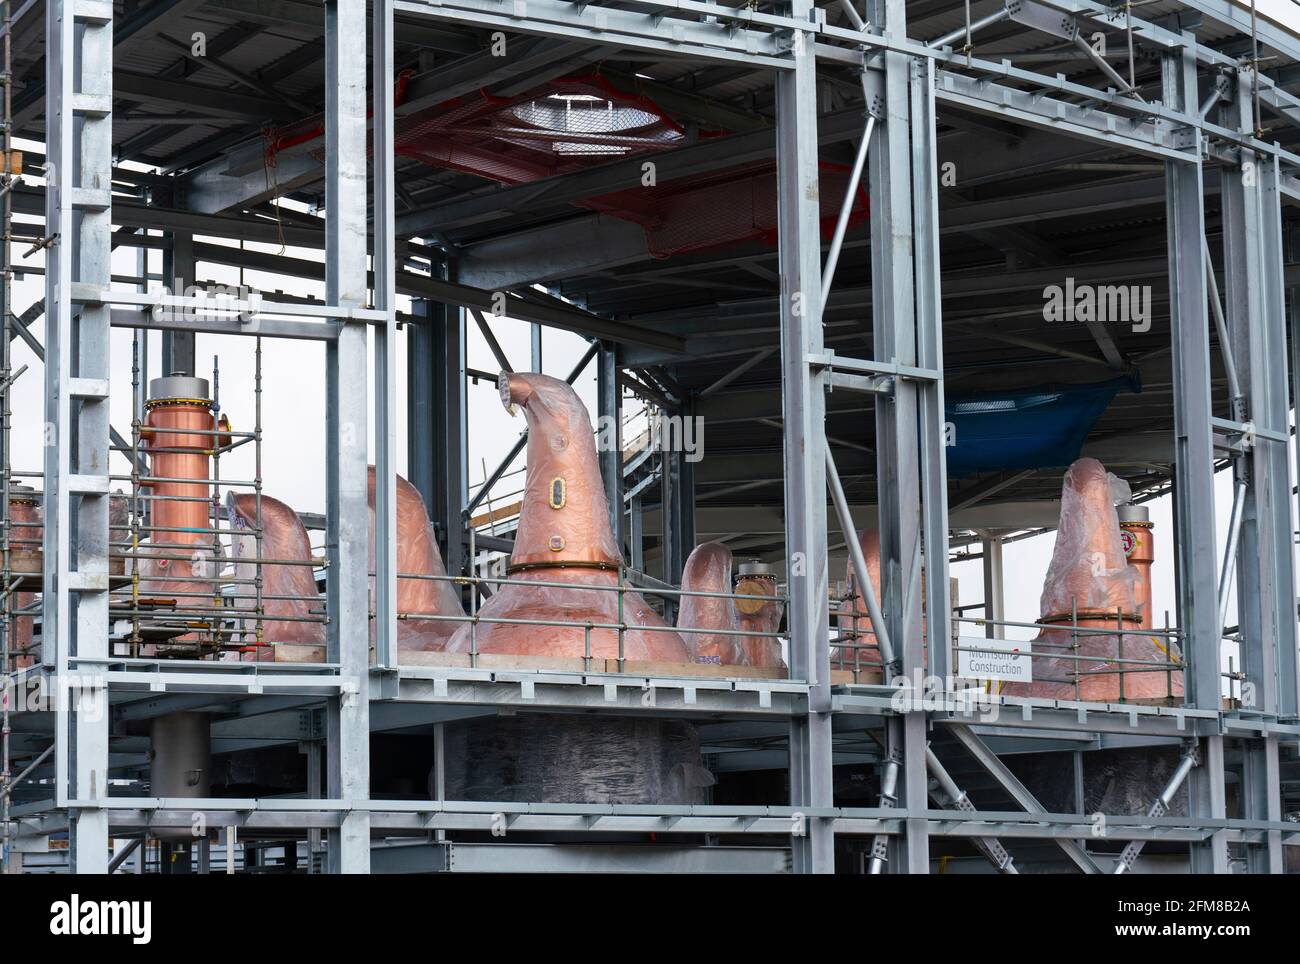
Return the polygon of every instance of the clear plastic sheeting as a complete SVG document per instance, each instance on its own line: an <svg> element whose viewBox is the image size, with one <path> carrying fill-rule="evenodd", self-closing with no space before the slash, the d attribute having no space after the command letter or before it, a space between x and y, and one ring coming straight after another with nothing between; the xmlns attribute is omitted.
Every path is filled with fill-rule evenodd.
<svg viewBox="0 0 1300 964"><path fill-rule="evenodd" d="M1075 609L1089 611L1135 613L1137 605L1134 590L1135 574L1129 570L1120 536L1115 496L1124 495L1128 487L1121 483L1095 459L1085 458L1077 461L1067 470L1062 490L1061 512L1053 554L1040 599L1040 612L1043 616L1069 614Z"/></svg>
<svg viewBox="0 0 1300 964"><path fill-rule="evenodd" d="M1067 624L1042 630L1033 642L1032 683L1005 683L1000 691L1005 695L1106 702L1121 701L1154 701L1183 696L1183 672L1168 664L1182 661L1173 641L1141 632L1135 592L1136 571L1127 565L1114 501L1129 499L1130 492L1094 458L1076 460L1066 473L1062 491L1061 516L1054 549L1040 601L1040 622ZM1075 632L1071 623L1085 631Z"/></svg>
<svg viewBox="0 0 1300 964"><path fill-rule="evenodd" d="M720 665L744 665L748 663L742 646L734 600L720 596L697 596L683 595L681 599L677 621L677 628L718 630L710 633L682 633L682 638L693 662ZM684 591L727 594L731 593L733 554L724 544L706 541L692 551L684 567L681 586Z"/></svg>
<svg viewBox="0 0 1300 964"><path fill-rule="evenodd" d="M507 574L511 582L500 585L479 611L480 623L460 627L446 648L457 653L514 654L523 656L616 658L673 663L689 662L685 644L638 592L620 588L621 554L613 535L598 463L592 424L586 408L568 383L539 373L502 373L499 385L503 406L522 408L528 423L527 467L523 502Z"/></svg>
<svg viewBox="0 0 1300 964"><path fill-rule="evenodd" d="M282 562L266 562L261 567L264 617L260 642L268 646L283 643L321 645L325 640L324 623L312 620L312 610L323 611L311 561L312 551L307 532L296 511L279 500L263 495L261 499L261 517L263 533L263 558ZM227 515L232 532L231 543L235 580L234 606L249 611L256 607L256 590L251 580L256 576L257 544L254 531L257 525L257 495L230 493L226 500ZM254 624L245 621L250 631Z"/></svg>
<svg viewBox="0 0 1300 964"><path fill-rule="evenodd" d="M703 765L696 728L684 722L649 718L597 718L571 715L527 714L514 717L491 717L448 725L444 742L446 760L444 797L451 800L588 804L701 804L707 802L706 790L715 780ZM430 796L438 797L431 773Z"/></svg>
<svg viewBox="0 0 1300 964"><path fill-rule="evenodd" d="M397 581L398 651L439 651L462 624L452 620L407 618L413 616L465 616L460 600L451 583L445 579L446 572L426 507L418 490L399 474L396 478ZM370 465L368 475L368 496L370 517L369 544L369 571L375 572L375 468ZM372 601L375 593L375 579L372 575L369 582ZM373 620L370 629L372 645L376 636Z"/></svg>

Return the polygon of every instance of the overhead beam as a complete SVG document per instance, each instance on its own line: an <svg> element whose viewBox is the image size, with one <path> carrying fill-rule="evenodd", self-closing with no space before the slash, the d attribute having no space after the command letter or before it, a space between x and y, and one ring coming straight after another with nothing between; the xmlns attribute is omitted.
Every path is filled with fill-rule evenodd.
<svg viewBox="0 0 1300 964"><path fill-rule="evenodd" d="M654 347L676 353L685 351L686 343L684 339L630 322L606 319L575 307L563 308L537 304L520 298L511 298L505 313L510 317L618 342ZM198 260L249 267L300 277L319 279L324 277L326 267L318 262L217 245L195 244L195 253ZM492 312L496 308L494 292L406 271L397 271L397 293Z"/></svg>

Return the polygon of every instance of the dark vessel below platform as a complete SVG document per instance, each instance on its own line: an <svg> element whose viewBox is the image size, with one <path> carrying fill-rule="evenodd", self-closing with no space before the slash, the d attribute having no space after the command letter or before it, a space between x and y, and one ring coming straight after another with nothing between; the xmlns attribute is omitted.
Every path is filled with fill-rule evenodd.
<svg viewBox="0 0 1300 964"><path fill-rule="evenodd" d="M702 763L697 732L692 725L679 721L645 718L611 718L568 715L528 714L472 720L446 726L446 799L482 801L611 804L693 804L706 802L706 788L715 782Z"/></svg>

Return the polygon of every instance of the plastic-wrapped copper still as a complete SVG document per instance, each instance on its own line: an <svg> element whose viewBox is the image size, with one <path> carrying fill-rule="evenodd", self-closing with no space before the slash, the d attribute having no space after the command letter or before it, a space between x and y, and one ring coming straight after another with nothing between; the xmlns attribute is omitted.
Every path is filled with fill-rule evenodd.
<svg viewBox="0 0 1300 964"><path fill-rule="evenodd" d="M718 542L706 542L696 547L688 559L683 572L682 589L688 593L715 593L720 595L682 595L677 622L678 629L713 630L709 632L683 632L683 640L694 662L727 666L747 666L775 669L783 668L780 643L774 636L754 635L775 632L780 622L781 603L775 599L777 588L776 579L769 567L757 562L741 563L738 578L733 582L733 556L729 548Z"/></svg>
<svg viewBox="0 0 1300 964"><path fill-rule="evenodd" d="M450 651L561 657L621 658L687 663L687 648L638 592L618 591L622 558L611 529L589 414L570 384L542 374L501 373L499 385L504 406L523 408L529 427L525 491L515 541L507 574L514 584L501 585L479 611L480 624L462 626L447 644ZM620 642L619 624L626 626Z"/></svg>
<svg viewBox="0 0 1300 964"><path fill-rule="evenodd" d="M742 633L741 646L745 664L754 667L778 669L784 667L780 640L771 635L756 635L775 633L779 627L783 606L776 598L778 588L776 576L769 566L757 561L740 563L733 591L742 598L734 600L738 626Z"/></svg>
<svg viewBox="0 0 1300 964"><path fill-rule="evenodd" d="M1043 629L1033 643L1033 683L1006 683L1002 694L1103 702L1162 699L1183 695L1183 672L1170 666L1181 661L1175 644L1142 632L1137 593L1138 570L1126 561L1115 504L1114 479L1097 460L1086 457L1075 462L1065 474L1057 536L1040 603L1040 622L1065 624L1058 628ZM1093 631L1075 633L1069 624Z"/></svg>

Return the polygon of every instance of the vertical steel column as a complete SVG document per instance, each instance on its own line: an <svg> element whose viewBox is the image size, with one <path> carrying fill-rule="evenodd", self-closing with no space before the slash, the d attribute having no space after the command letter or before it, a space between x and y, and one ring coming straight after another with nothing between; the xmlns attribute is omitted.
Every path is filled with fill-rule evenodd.
<svg viewBox="0 0 1300 964"><path fill-rule="evenodd" d="M810 811L832 806L832 731L829 660L824 385L809 363L809 355L821 352L823 345L821 293L820 212L818 190L817 85L812 33L795 35L794 69L780 74L776 79L779 254L781 285L781 360L783 377L784 485L791 677L810 682L808 713L791 721L790 764L791 806ZM806 812L792 839L795 872L831 873L834 869L834 835L830 821ZM816 12L811 0L792 0L791 16L812 26Z"/></svg>
<svg viewBox="0 0 1300 964"><path fill-rule="evenodd" d="M169 236L171 244L164 250L164 282L175 295L184 295L187 286L197 284L196 269L193 245L193 234L186 232L170 232ZM196 337L194 332L165 330L162 333L162 375L180 373L192 375L196 374Z"/></svg>
<svg viewBox="0 0 1300 964"><path fill-rule="evenodd" d="M1278 735L1269 734L1261 738L1248 738L1241 741L1243 765L1241 787L1243 817L1248 820L1279 822L1282 820ZM1246 847L1247 866L1250 873L1281 874L1285 872L1280 830L1265 831L1263 842Z"/></svg>
<svg viewBox="0 0 1300 964"><path fill-rule="evenodd" d="M643 506L641 497L637 495L630 498L628 516L628 562L631 568L643 573L645 568L644 555L644 529Z"/></svg>
<svg viewBox="0 0 1300 964"><path fill-rule="evenodd" d="M679 453L678 471L679 475L676 514L677 542L681 549L680 567L684 568L686 559L696 545L696 506L695 463L688 458L685 449L685 440L692 437L701 452L704 444L703 427L691 428L697 410L694 395L689 395L680 402L679 414L682 420L682 431L679 437L683 439L683 451Z"/></svg>
<svg viewBox="0 0 1300 964"><path fill-rule="evenodd" d="M687 459L684 444L681 448L661 453L663 474L662 481L663 500L661 515L663 538L663 580L672 583L680 582L686 561L696 544L695 509L695 479L694 464ZM682 433L657 433L658 442L670 437L684 441L692 436L698 444L702 444L702 434L687 435L691 430L688 420L694 416L694 400L684 399L677 413L682 420ZM678 600L665 598L665 605L668 612L675 612Z"/></svg>
<svg viewBox="0 0 1300 964"><path fill-rule="evenodd" d="M468 462L466 410L466 320L463 308L430 302L431 317L428 329L433 357L431 398L433 407L434 442L436 450L434 485L436 495L431 505L434 522L445 538L444 562L449 575L461 575L465 569L467 521L464 510L468 500Z"/></svg>
<svg viewBox="0 0 1300 964"><path fill-rule="evenodd" d="M1247 395L1248 417L1259 431L1252 449L1234 463L1234 476L1248 483L1237 558L1238 600L1242 641L1242 669L1251 688L1242 691L1250 709L1272 715L1296 715L1296 605L1289 437L1289 409L1279 175L1276 158L1243 150L1240 166L1224 168L1222 178L1226 316L1239 376ZM1238 78L1236 126L1245 131L1254 130L1252 92L1244 74Z"/></svg>
<svg viewBox="0 0 1300 964"><path fill-rule="evenodd" d="M1003 540L1001 536L987 534L982 538L984 603L985 620L992 620L986 624L985 638L996 638L1000 630L998 623L1005 618L1004 570L1003 559Z"/></svg>
<svg viewBox="0 0 1300 964"><path fill-rule="evenodd" d="M1200 747L1201 761L1188 775L1190 813L1195 817L1219 820L1226 818L1226 792L1224 742L1223 736L1207 736ZM1190 848L1190 871L1195 874L1226 874L1230 872L1228 850L1223 830L1218 830L1203 842L1193 844Z"/></svg>
<svg viewBox="0 0 1300 964"><path fill-rule="evenodd" d="M1195 157L1166 164L1169 281L1174 393L1176 487L1174 521L1175 528L1178 617L1190 671L1185 674L1188 705L1216 711L1220 705L1220 645L1223 626L1218 625L1215 532L1205 521L1214 518L1213 470L1207 292L1203 256L1204 217L1202 168L1198 151ZM1188 48L1164 57L1163 86L1165 104L1177 110L1191 110L1197 107L1196 64L1191 35Z"/></svg>
<svg viewBox="0 0 1300 964"><path fill-rule="evenodd" d="M1217 612L1217 585L1214 529L1204 521L1214 518L1211 381L1208 302L1204 256L1203 170L1200 160L1200 129L1193 129L1197 151L1186 161L1166 162L1166 190L1175 436L1174 532L1179 626L1183 629L1184 657L1191 665L1185 675L1187 704L1203 709L1220 709L1220 650L1222 631ZM1202 763L1189 774L1190 814L1216 820L1226 814L1222 736L1209 736L1201 744ZM1191 112L1199 109L1194 37L1187 33L1188 46L1163 58L1163 100L1170 108ZM1227 873L1227 844L1216 836L1189 847L1193 872Z"/></svg>
<svg viewBox="0 0 1300 964"><path fill-rule="evenodd" d="M69 808L70 868L74 873L107 873L108 820L98 801L108 795L108 701L102 669L73 665L72 658L107 658L109 435L109 308L90 293L73 304L72 285L105 291L110 287L111 217L113 11L111 5L48 0L46 11L46 111L47 155L46 230L52 239L46 263L46 420L44 530L43 658L55 673L56 802Z"/></svg>
<svg viewBox="0 0 1300 964"><path fill-rule="evenodd" d="M601 341L598 353L597 380L599 463L613 535L621 553L624 549L624 521L622 458L622 391L619 381L619 350L615 343Z"/></svg>
<svg viewBox="0 0 1300 964"><path fill-rule="evenodd" d="M679 584L683 572L686 553L680 541L680 531L676 523L679 515L681 497L681 463L674 452L663 450L661 446L660 456L661 474L660 480L661 500L661 578L666 583ZM677 599L664 597L665 618L674 619L678 606Z"/></svg>
<svg viewBox="0 0 1300 964"><path fill-rule="evenodd" d="M376 479L375 542L376 578L375 582L376 662L381 667L397 666L396 460L397 452L396 423L396 363L397 345L396 320L395 237L393 19L392 0L372 0L372 24L373 210L374 214L373 247L374 307L388 312L384 324L375 328L375 463Z"/></svg>
<svg viewBox="0 0 1300 964"><path fill-rule="evenodd" d="M338 337L327 346L327 445L328 659L339 664L342 690L328 705L329 797L348 804L369 804L368 492L367 451L367 325L361 322L338 321ZM357 39L366 36L365 0L325 0L326 108L326 298L329 305L362 306L367 298L367 238L366 165L367 143L366 47ZM336 873L367 873L370 861L370 817L367 809L344 810L341 827L329 831L329 870Z"/></svg>
<svg viewBox="0 0 1300 964"><path fill-rule="evenodd" d="M911 121L911 60L899 52L884 53L883 121L872 143L869 157L874 351L876 360L919 365L914 258ZM892 395L881 399L876 406L877 469L881 546L882 607L905 675L912 680L924 673L921 585L920 391L915 381L898 379ZM891 753L901 753L904 769L899 802L913 811L928 809L925 715L919 708L891 721L887 743ZM906 820L906 834L896 842L903 858L893 865L912 873L928 873L928 822L921 816ZM873 0L874 15L868 18L887 35L902 38L907 32L904 0ZM927 354L936 357L935 333L939 319L934 265L923 280L927 290L921 299L931 317ZM926 205L926 234L934 230L929 201ZM934 467L927 428L927 459ZM927 418L933 417L933 398L925 409ZM946 543L946 520L937 538ZM927 247L927 258L938 257L934 247ZM933 120L922 118L923 127Z"/></svg>
<svg viewBox="0 0 1300 964"><path fill-rule="evenodd" d="M940 271L938 197L939 192L936 114L934 87L934 62L928 58L917 58L911 62L912 164L917 362L923 368L943 372L943 336ZM923 550L926 610L924 628L929 674L945 680L951 673L951 598L948 557L948 530L944 385L941 380L918 385L918 423L920 438Z"/></svg>
<svg viewBox="0 0 1300 964"><path fill-rule="evenodd" d="M444 306L421 298L412 302L412 312L417 321L406 326L407 352L407 478L421 495L432 517L436 517L437 506L435 427L437 407L434 394L434 338L441 336L441 325L435 325L434 318Z"/></svg>

